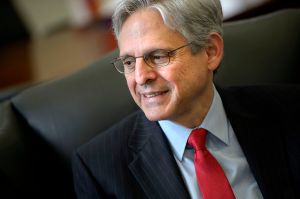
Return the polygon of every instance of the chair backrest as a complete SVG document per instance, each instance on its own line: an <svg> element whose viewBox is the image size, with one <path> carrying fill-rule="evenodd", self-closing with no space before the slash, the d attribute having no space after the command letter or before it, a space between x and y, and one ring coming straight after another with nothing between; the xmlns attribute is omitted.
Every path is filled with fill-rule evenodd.
<svg viewBox="0 0 300 199"><path fill-rule="evenodd" d="M11 181L11 183L18 192L13 192L17 197L27 195L33 198L55 198L60 195L63 198L73 198L74 194L72 182L71 163L71 157L73 150L130 113L137 109L128 91L124 76L116 72L110 62L119 52L116 50L97 62L74 74L66 77L41 84L25 90L14 97L10 100L0 104L0 176L4 176Z"/></svg>
<svg viewBox="0 0 300 199"><path fill-rule="evenodd" d="M225 23L224 28L225 52L223 62L215 77L215 82L221 85L262 84L293 83L300 83L299 74L300 76L300 64L299 60L300 52L300 9L289 9L279 11L269 14L249 19L229 23Z"/></svg>
<svg viewBox="0 0 300 199"><path fill-rule="evenodd" d="M1 186L0 198L20 198L29 197L35 199L41 198L48 199L57 198L58 195L63 198L74 198L74 193L72 183L72 178L70 168L66 163L51 146L47 139L41 138L40 133L34 130L27 122L27 118L19 114L10 101L3 102L5 103L0 103L0 188Z"/></svg>
<svg viewBox="0 0 300 199"><path fill-rule="evenodd" d="M115 71L110 61L119 53L114 51L96 63L72 75L59 80L52 81L26 90L17 96L12 100L15 107L24 117L33 129L37 131L40 135L43 138L53 146L62 157L68 160L74 148L89 140L94 136L136 109L136 107L128 91L124 76Z"/></svg>

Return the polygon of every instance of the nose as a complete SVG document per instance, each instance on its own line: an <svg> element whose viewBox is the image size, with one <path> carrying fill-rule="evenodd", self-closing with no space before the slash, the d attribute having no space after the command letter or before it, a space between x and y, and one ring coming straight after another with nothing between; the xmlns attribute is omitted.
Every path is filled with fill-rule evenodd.
<svg viewBox="0 0 300 199"><path fill-rule="evenodd" d="M135 77L136 83L140 85L143 85L152 81L157 77L156 71L146 63L145 62L143 58L139 59L136 59L135 74L134 73Z"/></svg>

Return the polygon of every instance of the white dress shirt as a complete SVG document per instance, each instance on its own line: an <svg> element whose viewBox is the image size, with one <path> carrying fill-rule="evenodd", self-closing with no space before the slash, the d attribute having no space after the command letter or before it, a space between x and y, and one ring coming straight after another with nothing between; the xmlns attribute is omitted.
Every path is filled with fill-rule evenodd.
<svg viewBox="0 0 300 199"><path fill-rule="evenodd" d="M222 167L237 199L259 199L263 198L256 181L253 176L246 159L236 137L229 121L226 116L224 108L220 97L216 89L214 87L214 94L213 101L207 114L203 122L199 127L206 129L208 132L206 140L206 144L207 148L218 161ZM187 146L187 141L190 134L193 129L190 129L170 121L162 120L159 123L167 138L170 144L177 163L189 192L192 199L202 199L202 197L198 185L194 165L194 153L193 149Z"/></svg>

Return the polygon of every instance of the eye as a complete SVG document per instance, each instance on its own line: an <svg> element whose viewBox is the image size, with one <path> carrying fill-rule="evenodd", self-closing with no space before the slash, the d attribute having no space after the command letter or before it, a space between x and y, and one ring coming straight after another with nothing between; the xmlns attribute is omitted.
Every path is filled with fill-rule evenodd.
<svg viewBox="0 0 300 199"><path fill-rule="evenodd" d="M156 65L160 65L165 64L169 62L169 56L167 51L163 50L157 50L152 52L148 55L148 59L150 59L151 63Z"/></svg>
<svg viewBox="0 0 300 199"><path fill-rule="evenodd" d="M135 67L135 63L136 61L134 57L127 57L123 59L122 60L124 67L125 70L133 70Z"/></svg>

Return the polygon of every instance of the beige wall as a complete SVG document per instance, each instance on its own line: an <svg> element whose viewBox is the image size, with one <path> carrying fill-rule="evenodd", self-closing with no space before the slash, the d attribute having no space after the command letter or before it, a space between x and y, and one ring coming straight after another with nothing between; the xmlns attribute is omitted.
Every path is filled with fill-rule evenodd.
<svg viewBox="0 0 300 199"><path fill-rule="evenodd" d="M21 17L25 25L33 38L38 38L43 37L52 31L58 28L67 24L68 22L68 15L66 7L65 1L61 0L12 0Z"/></svg>
<svg viewBox="0 0 300 199"><path fill-rule="evenodd" d="M84 0L12 0L23 21L25 25L29 31L32 37L36 39L41 38L46 36L53 31L64 26L72 25L77 26L83 26L89 22L89 14L86 6ZM99 15L105 17L109 17L113 11L117 2L121 0L99 0Z"/></svg>

